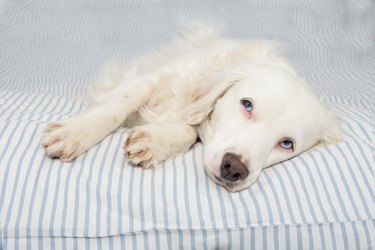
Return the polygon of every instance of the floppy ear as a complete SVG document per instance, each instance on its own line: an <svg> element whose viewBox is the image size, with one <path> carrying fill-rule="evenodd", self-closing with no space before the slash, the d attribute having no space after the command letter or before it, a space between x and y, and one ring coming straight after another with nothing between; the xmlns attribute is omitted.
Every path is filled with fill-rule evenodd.
<svg viewBox="0 0 375 250"><path fill-rule="evenodd" d="M330 110L327 110L325 115L321 129L318 141L319 144L332 144L340 142L342 139L342 131L339 120L337 118Z"/></svg>
<svg viewBox="0 0 375 250"><path fill-rule="evenodd" d="M188 101L189 105L185 109L183 114L186 122L191 125L196 125L200 124L205 121L213 109L217 100L224 95L227 90L236 83L240 80L240 76L233 74L233 71L229 69L226 70L213 72L212 74L208 74L200 78L193 88L189 92L189 99Z"/></svg>

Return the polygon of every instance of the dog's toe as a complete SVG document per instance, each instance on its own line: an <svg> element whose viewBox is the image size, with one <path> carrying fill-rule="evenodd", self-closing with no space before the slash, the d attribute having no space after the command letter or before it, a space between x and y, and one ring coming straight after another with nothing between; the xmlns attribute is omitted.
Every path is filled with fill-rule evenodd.
<svg viewBox="0 0 375 250"><path fill-rule="evenodd" d="M148 132L139 130L131 130L128 132L128 136L123 147L128 161L131 165L145 168L149 168L157 165L158 161L153 148L154 147L152 137Z"/></svg>

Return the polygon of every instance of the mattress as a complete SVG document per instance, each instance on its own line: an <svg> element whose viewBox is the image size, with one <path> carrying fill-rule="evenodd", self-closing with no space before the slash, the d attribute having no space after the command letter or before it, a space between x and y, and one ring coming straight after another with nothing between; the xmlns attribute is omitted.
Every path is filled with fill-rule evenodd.
<svg viewBox="0 0 375 250"><path fill-rule="evenodd" d="M307 1L279 0L263 1L259 0L222 2L217 0L192 1L151 0L65 1L27 0L23 1L3 1L0 7L0 249L261 249L370 249L375 248L375 61L375 3L369 0L343 1L327 0ZM198 143L187 153L170 159L157 168L146 170L129 166L121 148L126 136L126 129L118 130L72 163L66 163L46 157L39 143L46 123L77 114L87 106L81 97L93 81L96 73L107 62L125 63L138 55L154 49L167 40L179 24L189 20L206 20L226 25L225 34L235 38L276 39L282 43L282 52L312 86L318 97L340 117L344 133L343 141L337 144L316 148L285 162L264 170L258 181L248 189L237 193L230 193L210 181L205 174L202 159L204 147Z"/></svg>

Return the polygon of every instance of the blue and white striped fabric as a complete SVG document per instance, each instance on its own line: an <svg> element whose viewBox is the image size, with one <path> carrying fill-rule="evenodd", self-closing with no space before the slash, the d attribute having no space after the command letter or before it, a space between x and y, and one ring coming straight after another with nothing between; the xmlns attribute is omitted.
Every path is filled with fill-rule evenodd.
<svg viewBox="0 0 375 250"><path fill-rule="evenodd" d="M375 3L370 0L262 1L263 0L221 2L217 0L192 1L153 0L63 1L28 0L19 2L7 1L0 8L0 249L244 249L375 249L375 43ZM283 51L312 86L323 102L337 112L342 120L345 137L341 143L314 149L286 162L265 170L257 183L247 190L237 193L230 193L211 182L205 175L202 162L203 147L199 144L186 154L169 160L159 169L145 170L128 166L120 148L126 136L126 130L116 132L71 164L46 158L39 144L45 123L79 113L87 104L74 97L84 93L99 68L107 62L124 62L136 55L152 49L167 39L181 20L210 19L227 24L227 34L234 37L279 39L284 45Z"/></svg>

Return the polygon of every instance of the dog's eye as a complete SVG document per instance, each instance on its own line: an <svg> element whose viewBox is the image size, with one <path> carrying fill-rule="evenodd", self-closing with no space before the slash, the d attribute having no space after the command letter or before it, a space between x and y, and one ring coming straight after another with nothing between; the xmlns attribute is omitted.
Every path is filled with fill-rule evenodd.
<svg viewBox="0 0 375 250"><path fill-rule="evenodd" d="M279 143L280 147L287 150L294 150L294 145L293 141L289 139L286 139L280 142Z"/></svg>
<svg viewBox="0 0 375 250"><path fill-rule="evenodd" d="M246 111L250 113L251 111L252 113L253 108L253 104L251 100L247 99L241 99L241 103Z"/></svg>

